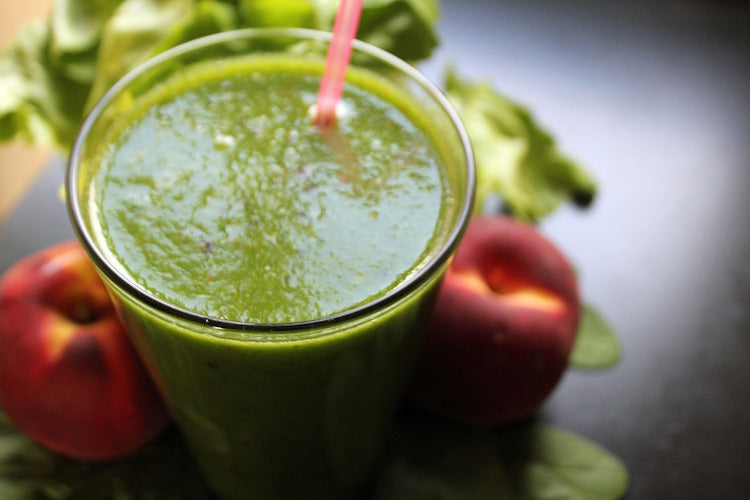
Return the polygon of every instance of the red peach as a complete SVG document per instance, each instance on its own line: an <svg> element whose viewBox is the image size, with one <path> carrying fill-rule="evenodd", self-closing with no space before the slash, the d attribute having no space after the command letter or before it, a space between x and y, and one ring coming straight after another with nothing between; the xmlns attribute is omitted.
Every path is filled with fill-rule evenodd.
<svg viewBox="0 0 750 500"><path fill-rule="evenodd" d="M77 459L106 460L134 452L165 428L169 419L164 405L133 348L102 283L81 246L76 242L68 242L46 249L17 262L0 278L0 406L16 426L31 437L56 452Z"/></svg>
<svg viewBox="0 0 750 500"><path fill-rule="evenodd" d="M532 414L557 384L566 368L577 330L581 307L575 271L561 252L534 227L505 216L476 218L470 224L441 286L411 389L412 396L426 407L446 416L472 424L493 425L519 420Z"/></svg>

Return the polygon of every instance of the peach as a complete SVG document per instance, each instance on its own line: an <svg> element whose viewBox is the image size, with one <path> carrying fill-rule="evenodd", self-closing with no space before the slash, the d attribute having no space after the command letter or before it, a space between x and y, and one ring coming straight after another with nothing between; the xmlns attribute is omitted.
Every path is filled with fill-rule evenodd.
<svg viewBox="0 0 750 500"><path fill-rule="evenodd" d="M476 425L495 425L519 420L532 414L555 387L566 368L577 330L581 307L576 276L572 267L562 253L533 226L505 216L476 218L471 222L440 288L411 389L411 395L429 409L448 417Z"/></svg>
<svg viewBox="0 0 750 500"><path fill-rule="evenodd" d="M147 374L117 316L105 289L83 249L77 242L67 242L46 249L17 262L0 278L0 406L14 424L29 436L55 452L77 459L104 460L130 454L152 439L165 428L169 420L166 408Z"/></svg>

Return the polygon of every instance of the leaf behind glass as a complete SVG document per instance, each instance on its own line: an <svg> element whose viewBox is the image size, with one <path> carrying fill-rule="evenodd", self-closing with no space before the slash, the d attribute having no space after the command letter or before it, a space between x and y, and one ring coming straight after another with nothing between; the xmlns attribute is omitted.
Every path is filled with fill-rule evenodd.
<svg viewBox="0 0 750 500"><path fill-rule="evenodd" d="M591 304L585 304L582 309L582 313L577 335L569 361L569 366L586 369L603 369L611 367L618 363L622 354L621 345L614 331L603 316Z"/></svg>

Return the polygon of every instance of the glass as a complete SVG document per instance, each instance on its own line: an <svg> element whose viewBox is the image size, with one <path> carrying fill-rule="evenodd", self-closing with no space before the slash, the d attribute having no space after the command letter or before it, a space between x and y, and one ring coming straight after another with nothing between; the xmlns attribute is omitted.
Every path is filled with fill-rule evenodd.
<svg viewBox="0 0 750 500"><path fill-rule="evenodd" d="M91 181L103 148L107 145L103 138L122 111L155 85L201 61L239 57L289 55L302 61L324 61L330 34L302 29L248 29L208 36L169 50L129 73L102 98L84 123L71 154L67 174L68 208L76 233L103 278L135 346L164 397L176 423L212 488L222 496L241 498L334 498L351 496L361 488L377 463L419 347L421 330L441 278L471 216L474 192L474 166L470 144L454 110L436 87L409 65L374 47L356 41L351 66L388 78L429 117L431 129L438 131L438 148L445 168L445 186L452 208L444 211L425 264L397 287L367 304L330 316L309 321L277 324L244 323L202 316L155 297L124 274L110 254L91 206Z"/></svg>

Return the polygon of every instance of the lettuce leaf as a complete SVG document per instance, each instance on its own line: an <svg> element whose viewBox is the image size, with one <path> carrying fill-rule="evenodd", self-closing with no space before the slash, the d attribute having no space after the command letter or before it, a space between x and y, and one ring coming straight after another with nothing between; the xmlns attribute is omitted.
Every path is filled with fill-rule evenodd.
<svg viewBox="0 0 750 500"><path fill-rule="evenodd" d="M439 42L435 29L440 13L438 0L364 0L357 38L388 51L407 61L413 62L428 58ZM316 7L317 16L319 21L318 28L328 31L332 30L339 0L312 0Z"/></svg>
<svg viewBox="0 0 750 500"><path fill-rule="evenodd" d="M53 62L50 56L51 36L49 25L40 21L26 26L16 37L0 61L0 141L7 141L18 137L31 144L66 148L72 141L80 123L83 108L88 91L88 86L66 76Z"/></svg>
<svg viewBox="0 0 750 500"><path fill-rule="evenodd" d="M86 113L114 82L139 63L175 45L204 35L243 27L288 26L331 30L339 0L55 0L49 21L29 26L19 34L0 60L0 142L20 138L33 145L56 147L64 152L69 148ZM583 206L591 202L596 192L595 182L584 170L558 150L551 136L538 125L529 111L498 93L486 83L468 83L449 70L444 88L466 124L476 155L478 170L477 207L481 210L492 196L500 197L511 215L525 220L538 221L569 199ZM413 63L428 57L439 42L435 30L440 11L437 0L364 0L358 37Z"/></svg>
<svg viewBox="0 0 750 500"><path fill-rule="evenodd" d="M433 49L438 43L437 35L433 29L439 16L437 3L433 0L372 0L364 2L357 38L363 40L394 54L407 61L417 61L429 57ZM333 17L330 21L332 29Z"/></svg>
<svg viewBox="0 0 750 500"><path fill-rule="evenodd" d="M84 3L79 0L57 0L52 6L50 18L50 45L49 52L50 62L64 74L73 80L86 84L92 82L95 76L96 58L100 38L106 23L122 0L92 0Z"/></svg>
<svg viewBox="0 0 750 500"><path fill-rule="evenodd" d="M311 0L238 0L240 16L243 27L266 27L273 26L280 27L291 26L307 28L314 28L319 27L315 3Z"/></svg>
<svg viewBox="0 0 750 500"><path fill-rule="evenodd" d="M0 59L0 141L20 139L37 146L52 146L63 151L69 149L85 114L110 86L132 68L152 56L180 43L205 35L238 28L276 26L302 27L331 30L335 16L338 0L55 0L48 20L31 25L20 32ZM427 58L438 43L435 29L438 16L438 0L364 0L358 37L410 61Z"/></svg>
<svg viewBox="0 0 750 500"><path fill-rule="evenodd" d="M131 69L154 55L182 42L205 35L237 27L236 14L227 4L214 0L198 2L191 0L125 0L109 19L101 37L101 44L98 52L96 76L88 99L87 110L91 107L111 86Z"/></svg>
<svg viewBox="0 0 750 500"><path fill-rule="evenodd" d="M532 222L536 222L555 210L561 203L570 200L581 206L589 205L596 194L596 183L585 170L559 151L551 135L541 128L528 110L498 93L487 82L471 83L461 79L452 68L446 71L445 84L446 93L462 118L474 150L477 166L477 210L483 210L493 196L499 196L506 208L514 217Z"/></svg>

